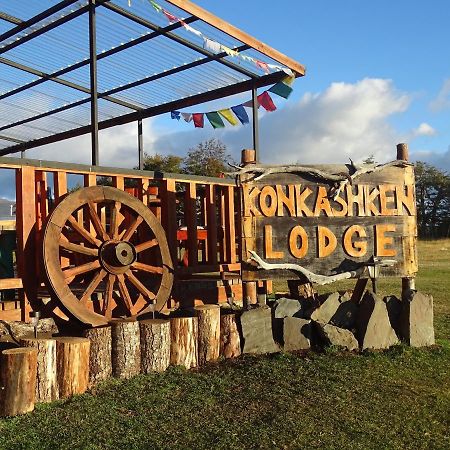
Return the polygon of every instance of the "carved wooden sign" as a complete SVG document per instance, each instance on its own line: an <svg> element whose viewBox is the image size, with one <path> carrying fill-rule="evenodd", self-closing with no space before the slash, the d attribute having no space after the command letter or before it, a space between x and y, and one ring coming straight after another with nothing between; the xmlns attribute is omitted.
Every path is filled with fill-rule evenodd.
<svg viewBox="0 0 450 450"><path fill-rule="evenodd" d="M256 254L258 260L268 264L286 263L299 265L314 273L329 276L360 269L376 261L379 265L379 275L409 277L417 273L416 240L416 216L414 174L412 165L394 162L378 167L373 171L360 169L355 174L355 167L342 165L324 166L307 166L312 170L281 173L272 173L270 168L264 174L247 172L241 176L242 197L242 245L243 279L247 281L260 279L283 278L287 279L298 278L298 273L291 270L263 270L251 258ZM341 175L342 181L336 183L336 174ZM326 174L330 174L330 179L326 180Z"/></svg>

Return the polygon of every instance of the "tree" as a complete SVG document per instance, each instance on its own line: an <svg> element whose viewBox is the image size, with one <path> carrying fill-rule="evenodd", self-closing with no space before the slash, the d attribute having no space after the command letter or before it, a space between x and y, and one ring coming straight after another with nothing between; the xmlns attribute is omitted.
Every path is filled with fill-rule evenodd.
<svg viewBox="0 0 450 450"><path fill-rule="evenodd" d="M182 166L184 158L174 155L162 155L157 153L153 155L149 155L145 152L144 157L143 166L144 170L163 172L170 173L182 173Z"/></svg>
<svg viewBox="0 0 450 450"><path fill-rule="evenodd" d="M187 156L184 161L184 172L190 174L216 177L230 170L227 162L232 162L231 156L226 151L226 146L218 139L213 138L200 143L196 147L189 149Z"/></svg>
<svg viewBox="0 0 450 450"><path fill-rule="evenodd" d="M417 217L419 236L426 237L441 237L450 235L450 175L424 162L418 161L415 166Z"/></svg>

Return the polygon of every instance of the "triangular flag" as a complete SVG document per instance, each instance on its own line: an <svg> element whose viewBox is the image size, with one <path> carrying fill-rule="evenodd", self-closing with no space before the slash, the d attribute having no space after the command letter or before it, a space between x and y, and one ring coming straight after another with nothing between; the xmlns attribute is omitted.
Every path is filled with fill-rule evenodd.
<svg viewBox="0 0 450 450"><path fill-rule="evenodd" d="M221 51L221 44L217 42L206 37L204 37L204 47L214 53L220 53Z"/></svg>
<svg viewBox="0 0 450 450"><path fill-rule="evenodd" d="M203 128L204 126L204 114L202 113L196 113L192 114L193 121L196 128Z"/></svg>
<svg viewBox="0 0 450 450"><path fill-rule="evenodd" d="M232 57L238 56L239 53L236 51L224 45L221 45L221 50L228 54L230 56L234 56Z"/></svg>
<svg viewBox="0 0 450 450"><path fill-rule="evenodd" d="M207 112L206 115L209 121L213 127L214 129L219 128L224 128L225 126L223 121L220 116L218 112Z"/></svg>
<svg viewBox="0 0 450 450"><path fill-rule="evenodd" d="M271 112L276 110L277 109L270 96L268 92L266 91L265 91L257 97L259 104L264 107L267 111Z"/></svg>
<svg viewBox="0 0 450 450"><path fill-rule="evenodd" d="M253 108L253 100L250 100L244 103L243 104L244 107ZM259 102L257 105L258 109L260 107Z"/></svg>
<svg viewBox="0 0 450 450"><path fill-rule="evenodd" d="M195 29L186 23L182 20L180 20L181 23L186 30L192 33L197 35L198 36L202 36L202 33L199 31Z"/></svg>
<svg viewBox="0 0 450 450"><path fill-rule="evenodd" d="M242 124L247 124L249 123L249 119L248 115L243 106L244 105L238 105L231 107L231 108L234 113L238 118Z"/></svg>
<svg viewBox="0 0 450 450"><path fill-rule="evenodd" d="M267 63L260 61L256 60L255 62L256 66L260 68L267 74L271 73L270 72L269 68Z"/></svg>
<svg viewBox="0 0 450 450"><path fill-rule="evenodd" d="M181 113L181 115L185 121L189 123L190 122L191 122L193 118L191 113Z"/></svg>
<svg viewBox="0 0 450 450"><path fill-rule="evenodd" d="M289 85L285 84L282 82L278 82L269 89L268 91L280 96L286 99L289 97L293 90Z"/></svg>
<svg viewBox="0 0 450 450"><path fill-rule="evenodd" d="M179 19L175 16L166 10L164 9L162 10L167 19L168 19L169 23L175 23L179 21Z"/></svg>
<svg viewBox="0 0 450 450"><path fill-rule="evenodd" d="M150 0L149 1L150 3L157 12L161 12L162 11L162 7L155 2L156 1Z"/></svg>
<svg viewBox="0 0 450 450"><path fill-rule="evenodd" d="M253 62L257 61L254 58L243 54L239 54L240 57L244 60Z"/></svg>
<svg viewBox="0 0 450 450"><path fill-rule="evenodd" d="M237 125L238 123L238 122L232 112L231 109L222 109L217 112L233 126Z"/></svg>
<svg viewBox="0 0 450 450"><path fill-rule="evenodd" d="M180 119L180 112L178 111L171 111L171 119L181 120Z"/></svg>

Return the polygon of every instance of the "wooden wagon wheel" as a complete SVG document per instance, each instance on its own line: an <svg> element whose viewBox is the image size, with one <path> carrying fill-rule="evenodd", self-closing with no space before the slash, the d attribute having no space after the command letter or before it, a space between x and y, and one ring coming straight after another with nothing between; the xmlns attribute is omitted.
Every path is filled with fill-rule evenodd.
<svg viewBox="0 0 450 450"><path fill-rule="evenodd" d="M173 282L173 266L164 230L154 215L140 200L116 188L103 186L83 188L68 195L53 211L44 230L43 241L43 263L48 285L68 312L84 323L96 326L107 323L112 317L135 316L162 309L169 297Z"/></svg>

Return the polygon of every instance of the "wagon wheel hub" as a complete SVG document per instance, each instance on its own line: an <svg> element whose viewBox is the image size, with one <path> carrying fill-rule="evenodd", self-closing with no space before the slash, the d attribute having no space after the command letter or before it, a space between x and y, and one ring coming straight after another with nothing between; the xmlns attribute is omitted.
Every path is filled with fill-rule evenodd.
<svg viewBox="0 0 450 450"><path fill-rule="evenodd" d="M126 241L108 240L102 244L99 250L99 257L102 267L108 272L116 275L125 273L136 260L137 258L137 254L135 246L131 243Z"/></svg>

